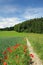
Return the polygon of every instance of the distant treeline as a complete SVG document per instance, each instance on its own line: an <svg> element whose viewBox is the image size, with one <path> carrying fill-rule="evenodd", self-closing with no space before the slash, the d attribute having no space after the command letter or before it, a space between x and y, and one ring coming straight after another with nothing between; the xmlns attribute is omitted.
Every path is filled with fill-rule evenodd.
<svg viewBox="0 0 43 65"><path fill-rule="evenodd" d="M8 27L4 28L1 28L0 31L13 31L14 29L14 27Z"/></svg>
<svg viewBox="0 0 43 65"><path fill-rule="evenodd" d="M13 27L1 29L0 30L7 30L10 31L8 30L12 31L13 30L19 32L28 32L39 33L43 33L43 18L36 18L38 19L33 19L27 20L23 22L18 24Z"/></svg>
<svg viewBox="0 0 43 65"><path fill-rule="evenodd" d="M25 21L21 23L14 26L14 30L18 32L28 32L39 33L43 33L43 18L36 18L38 19L33 19Z"/></svg>

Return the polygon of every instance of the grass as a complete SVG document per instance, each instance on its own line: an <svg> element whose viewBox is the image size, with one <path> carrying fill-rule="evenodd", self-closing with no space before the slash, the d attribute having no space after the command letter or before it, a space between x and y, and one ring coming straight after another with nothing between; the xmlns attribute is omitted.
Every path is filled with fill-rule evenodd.
<svg viewBox="0 0 43 65"><path fill-rule="evenodd" d="M11 37L9 38L0 38L0 52L3 52L6 48L14 45L18 43L19 44L26 44L26 42L23 37ZM1 55L1 54L0 53L0 55Z"/></svg>
<svg viewBox="0 0 43 65"><path fill-rule="evenodd" d="M26 43L26 40L25 42L23 38L28 37L29 40L34 49L34 50L43 61L43 34L30 33L20 33L13 31L3 31L1 32L0 30L0 49L8 46L13 45L16 43ZM4 44L5 44L5 45L4 46ZM4 50L4 49L3 48L3 50Z"/></svg>
<svg viewBox="0 0 43 65"><path fill-rule="evenodd" d="M27 65L29 60L30 60L29 51L26 49L26 54L24 53L25 49L23 50L22 46L26 46L26 41L24 37L18 37L18 36L17 37L13 37L11 36L11 37L9 36L9 37L0 37L0 59L2 60L0 62L1 65L6 65L6 62L8 65L12 65L13 64L14 65L15 64L15 65L21 65L22 64L22 65ZM15 46L16 48L17 44L23 45L18 47L20 47L15 50L15 49L13 49L13 46ZM16 56L19 56L19 58L16 59ZM10 48L11 50L8 49L8 51L5 49ZM11 53L11 50L14 51ZM3 52L4 52L4 55L3 55ZM23 62L22 59L24 59ZM7 53L6 55L5 53ZM10 51L10 54L9 51ZM8 56L8 59L7 59ZM6 52L5 51L6 51ZM19 63L18 62L19 62ZM18 64L17 63L18 63Z"/></svg>
<svg viewBox="0 0 43 65"><path fill-rule="evenodd" d="M3 53L4 57L3 60L4 60L4 64L6 63L7 65L14 65L15 64L15 65L28 65L28 63L30 59L29 53L26 45L22 45L22 44L16 44L15 46L12 46L9 48L6 49L6 51L4 51L4 54ZM6 52L6 53L5 53Z"/></svg>
<svg viewBox="0 0 43 65"><path fill-rule="evenodd" d="M28 39L29 39L30 42L33 47L34 51L37 53L41 60L42 59L43 61L43 34L32 34L34 35L29 35Z"/></svg>
<svg viewBox="0 0 43 65"><path fill-rule="evenodd" d="M1 32L0 30L0 36L1 38L6 37L19 37L24 36L24 34L13 31L3 31Z"/></svg>

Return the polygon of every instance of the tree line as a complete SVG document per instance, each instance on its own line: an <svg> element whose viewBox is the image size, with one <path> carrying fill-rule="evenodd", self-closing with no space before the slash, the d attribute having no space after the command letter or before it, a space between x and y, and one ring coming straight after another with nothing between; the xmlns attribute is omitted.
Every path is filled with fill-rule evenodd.
<svg viewBox="0 0 43 65"><path fill-rule="evenodd" d="M14 30L18 32L28 32L39 33L43 33L43 18L39 18L35 19L27 20L21 23L14 26Z"/></svg>
<svg viewBox="0 0 43 65"><path fill-rule="evenodd" d="M0 28L0 31L13 31L14 29L14 27L8 27L4 28Z"/></svg>
<svg viewBox="0 0 43 65"><path fill-rule="evenodd" d="M27 32L31 33L29 32L38 33L43 33L43 16L42 18L38 18L27 20L21 23L14 25L16 26L11 27L7 28L9 27L2 29L0 29L2 32L2 30L5 31L3 30L7 31L5 30L10 31L14 30L12 31L22 32Z"/></svg>

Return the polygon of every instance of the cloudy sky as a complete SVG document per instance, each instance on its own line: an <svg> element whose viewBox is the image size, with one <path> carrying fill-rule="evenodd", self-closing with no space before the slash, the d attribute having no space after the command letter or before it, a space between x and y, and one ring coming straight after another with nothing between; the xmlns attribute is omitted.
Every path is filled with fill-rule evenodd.
<svg viewBox="0 0 43 65"><path fill-rule="evenodd" d="M18 23L20 23L26 20L35 18L39 17L37 18L42 17L43 17L43 0L0 0L0 28L9 27L14 25Z"/></svg>

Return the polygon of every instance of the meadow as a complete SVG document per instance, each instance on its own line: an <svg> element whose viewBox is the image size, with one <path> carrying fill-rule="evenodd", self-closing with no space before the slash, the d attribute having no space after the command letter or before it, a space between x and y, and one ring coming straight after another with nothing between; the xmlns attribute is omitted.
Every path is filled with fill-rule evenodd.
<svg viewBox="0 0 43 65"><path fill-rule="evenodd" d="M43 61L43 34L34 34L28 37L28 38L30 42L33 47L34 51L35 51L42 61Z"/></svg>
<svg viewBox="0 0 43 65"><path fill-rule="evenodd" d="M20 34L16 32L12 32L8 31L10 32L7 31L5 32L0 32L1 33L0 36L0 64L3 65L13 65L11 64L15 65L13 64L18 65L22 65L20 64L24 65L28 65L27 64L30 58L29 54L29 50L27 48L25 37L21 36L21 33L19 37L18 35Z"/></svg>
<svg viewBox="0 0 43 65"><path fill-rule="evenodd" d="M30 42L33 47L34 50L38 55L43 62L43 34L30 33L26 33L22 32L24 33L20 33L13 31L3 31L1 32L0 30L0 52L4 51L6 48L14 45L18 43L20 44L24 44L22 45L26 44L26 42L25 38L27 37L28 38ZM1 57L3 55L1 54L0 54Z"/></svg>
<svg viewBox="0 0 43 65"><path fill-rule="evenodd" d="M9 38L0 38L0 52L4 52L2 51L6 50L7 47L14 46L16 44L26 44L26 41L22 39L25 39L22 37L11 37ZM1 55L1 54L0 53L0 55Z"/></svg>

